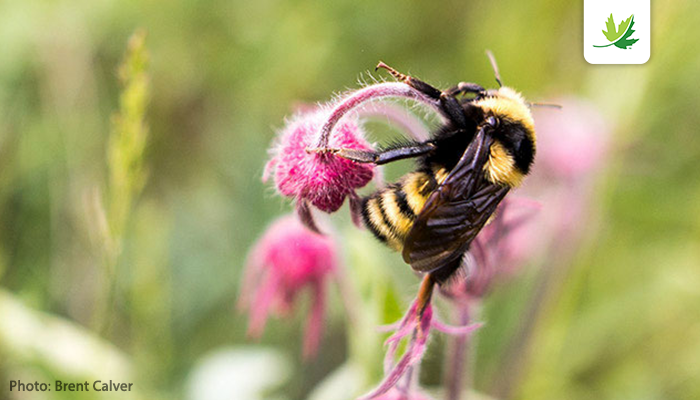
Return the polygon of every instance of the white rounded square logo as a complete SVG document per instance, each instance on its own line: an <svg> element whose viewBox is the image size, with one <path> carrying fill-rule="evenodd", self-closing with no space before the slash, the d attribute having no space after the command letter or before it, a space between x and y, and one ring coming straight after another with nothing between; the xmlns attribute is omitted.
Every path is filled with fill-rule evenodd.
<svg viewBox="0 0 700 400"><path fill-rule="evenodd" d="M650 0L584 0L584 59L591 64L644 64L650 59L650 17Z"/></svg>

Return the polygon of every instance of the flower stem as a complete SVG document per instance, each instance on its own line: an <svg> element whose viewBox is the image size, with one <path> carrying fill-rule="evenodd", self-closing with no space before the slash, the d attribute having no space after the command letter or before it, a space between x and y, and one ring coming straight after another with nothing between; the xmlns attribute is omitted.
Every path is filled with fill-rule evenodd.
<svg viewBox="0 0 700 400"><path fill-rule="evenodd" d="M399 97L412 99L426 104L437 110L439 106L438 101L430 98L413 88L403 83L394 82L382 83L369 86L357 91L346 97L336 104L330 112L329 117L321 129L317 144L317 148L323 149L328 147L331 132L339 120L346 114L367 101L380 98L389 97Z"/></svg>
<svg viewBox="0 0 700 400"><path fill-rule="evenodd" d="M598 45L593 45L593 47L599 47L597 48L607 47L612 45L615 43L610 43L612 44L597 46Z"/></svg>
<svg viewBox="0 0 700 400"><path fill-rule="evenodd" d="M471 369L467 358L471 357L469 350L469 341L470 335L459 335L454 337L451 348L450 355L447 362L447 368L445 381L446 391L446 400L460 400L465 387L471 386ZM466 326L470 321L469 305L465 305L458 308L457 313L457 317L459 326Z"/></svg>

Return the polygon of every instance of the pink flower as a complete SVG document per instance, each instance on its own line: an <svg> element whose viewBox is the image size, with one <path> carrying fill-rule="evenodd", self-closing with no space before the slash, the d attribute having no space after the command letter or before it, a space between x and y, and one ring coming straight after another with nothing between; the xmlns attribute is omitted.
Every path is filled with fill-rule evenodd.
<svg viewBox="0 0 700 400"><path fill-rule="evenodd" d="M328 277L334 273L337 267L336 248L331 238L314 233L305 228L295 216L285 216L274 222L254 247L248 258L239 304L241 308L248 309L250 316L248 334L254 337L259 337L263 331L269 314L272 310L281 315L289 313L301 292L307 287L312 297L312 302L305 335L304 348L304 357L315 356L322 333Z"/></svg>
<svg viewBox="0 0 700 400"><path fill-rule="evenodd" d="M390 327L395 328L395 332L384 343L389 346L384 360L385 377L376 389L360 398L362 400L381 399L393 390L397 390L399 382L403 379L410 379L410 370L422 361L431 327L448 334L461 336L470 334L481 326L481 324L474 324L456 327L447 325L433 318L433 308L429 303L421 316L417 309L417 301L413 302L406 314L398 324ZM400 343L408 337L408 342L405 352L394 365L394 359Z"/></svg>
<svg viewBox="0 0 700 400"><path fill-rule="evenodd" d="M334 103L313 109L307 107L287 124L280 133L271 151L272 157L266 166L263 176L264 182L272 175L279 193L296 200L297 212L304 224L311 229L318 232L312 216L309 204L329 213L337 211L349 195L354 220L358 220L358 197L354 191L368 184L374 173L375 165L353 162L335 155L328 149L345 149L369 151L373 149L364 138L364 133L357 118L358 114L373 116L382 116L398 125L414 138L425 138L425 126L408 115L397 111L395 107L372 104L373 100L391 97L402 97L423 103L437 110L439 102L402 83L379 83L349 93Z"/></svg>
<svg viewBox="0 0 700 400"><path fill-rule="evenodd" d="M372 179L374 166L370 164L361 164L329 154L313 153L306 150L317 146L317 138L328 116L327 112L320 110L299 115L290 122L280 135L278 144L273 151L273 156L266 168L266 175L272 174L277 188L282 195L301 201L307 201L323 211L334 212L341 207L346 197L356 189L364 186ZM371 146L365 141L363 132L355 119L345 118L339 122L329 140L328 147L364 150L371 150Z"/></svg>

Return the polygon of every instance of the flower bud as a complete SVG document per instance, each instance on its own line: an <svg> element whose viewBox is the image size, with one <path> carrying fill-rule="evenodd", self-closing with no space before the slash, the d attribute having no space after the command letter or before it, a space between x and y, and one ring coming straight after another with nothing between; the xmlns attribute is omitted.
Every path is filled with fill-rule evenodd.
<svg viewBox="0 0 700 400"><path fill-rule="evenodd" d="M277 314L286 315L292 308L300 293L307 288L312 297L311 308L306 329L304 351L305 356L315 355L322 332L328 278L337 268L336 247L331 238L314 233L305 228L294 216L287 216L275 221L253 248L247 263L239 305L250 313L248 334L256 338L262 334L270 311L274 310Z"/></svg>
<svg viewBox="0 0 700 400"><path fill-rule="evenodd" d="M366 186L373 177L374 164L361 164L327 153L319 153L306 151L317 147L317 139L324 124L328 118L328 113L322 110L297 115L280 133L277 144L273 150L273 156L266 168L265 180L271 174L279 192L283 195L301 201L307 201L323 211L334 212L341 207L346 197L356 189ZM329 139L328 147L361 150L371 150L371 147L364 138L364 134L356 118L345 117L338 123Z"/></svg>

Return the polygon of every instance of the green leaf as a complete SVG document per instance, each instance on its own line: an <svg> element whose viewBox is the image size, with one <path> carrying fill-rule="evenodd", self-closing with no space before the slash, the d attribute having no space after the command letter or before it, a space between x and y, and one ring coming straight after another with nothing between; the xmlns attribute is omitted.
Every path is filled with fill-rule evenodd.
<svg viewBox="0 0 700 400"><path fill-rule="evenodd" d="M633 15L620 23L618 27L618 34L619 34L618 38L622 36L627 30L629 25L630 25L632 18L633 20Z"/></svg>
<svg viewBox="0 0 700 400"><path fill-rule="evenodd" d="M607 32L606 29L602 31L606 37L610 42L613 42L618 39L621 35L618 34L615 27L615 24L612 13L611 13L609 18L606 23Z"/></svg>
<svg viewBox="0 0 700 400"><path fill-rule="evenodd" d="M613 44L617 47L623 49L627 49L631 47L635 43L640 39L630 39L629 37L635 32L632 28L634 24L634 18L633 14L632 16L626 20L628 26L625 26L624 35L618 40ZM624 23L619 25L621 28Z"/></svg>
<svg viewBox="0 0 700 400"><path fill-rule="evenodd" d="M622 21L616 29L614 20L612 12L606 23L607 31L603 29L603 33L610 42L614 42L621 38L626 31L631 21L633 16L631 16L627 19Z"/></svg>

